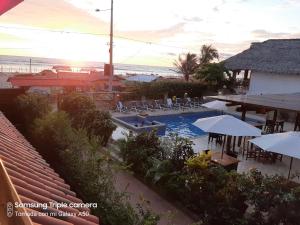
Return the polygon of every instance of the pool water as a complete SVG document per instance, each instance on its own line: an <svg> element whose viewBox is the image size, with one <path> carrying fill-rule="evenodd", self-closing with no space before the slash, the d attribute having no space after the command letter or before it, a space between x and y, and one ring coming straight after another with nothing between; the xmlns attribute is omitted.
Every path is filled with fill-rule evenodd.
<svg viewBox="0 0 300 225"><path fill-rule="evenodd" d="M169 115L149 116L145 119L150 122L157 121L161 123L166 124L166 128L165 132L157 133L162 136L172 133L176 133L182 137L193 138L201 136L207 133L192 124L196 121L201 118L213 117L214 116L222 115L222 112L218 111L212 111L199 112L195 113L185 113ZM143 126L140 121L140 119L136 116L129 116L125 117L119 117L118 119L126 123L130 124L134 126ZM246 118L246 122L247 121L259 122L258 121L250 118ZM238 118L240 116L232 115Z"/></svg>
<svg viewBox="0 0 300 225"><path fill-rule="evenodd" d="M209 112L189 113L177 114L173 115L151 116L147 118L148 120L153 121L153 120L161 122L166 124L166 130L165 135L167 135L171 133L177 133L179 136L192 138L194 137L201 136L206 134L207 133L192 124L198 119L201 118L211 117L221 115L221 113L217 111L207 111Z"/></svg>

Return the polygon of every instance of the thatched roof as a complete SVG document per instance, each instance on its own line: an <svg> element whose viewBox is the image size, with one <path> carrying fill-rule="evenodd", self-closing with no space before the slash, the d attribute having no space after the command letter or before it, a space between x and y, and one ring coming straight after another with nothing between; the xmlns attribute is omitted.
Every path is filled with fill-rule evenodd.
<svg viewBox="0 0 300 225"><path fill-rule="evenodd" d="M236 55L224 60L225 67L230 70L250 70L281 74L300 74L300 39L272 39L259 43L252 43L250 48Z"/></svg>

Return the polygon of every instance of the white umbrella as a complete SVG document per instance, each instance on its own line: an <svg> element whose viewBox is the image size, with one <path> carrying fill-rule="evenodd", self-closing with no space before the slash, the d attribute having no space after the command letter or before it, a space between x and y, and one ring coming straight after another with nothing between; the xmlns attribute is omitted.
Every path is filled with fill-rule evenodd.
<svg viewBox="0 0 300 225"><path fill-rule="evenodd" d="M245 122L230 115L222 115L220 116L219 116L204 118L199 119L195 122L192 124L194 125L206 132L226 135L238 137L247 136L261 136L261 130ZM225 143L223 145L222 152L222 156L223 158L223 154Z"/></svg>
<svg viewBox="0 0 300 225"><path fill-rule="evenodd" d="M216 100L214 101L212 101L201 105L201 106L212 109L221 110L228 110L228 107L226 106L227 102Z"/></svg>
<svg viewBox="0 0 300 225"><path fill-rule="evenodd" d="M288 174L288 178L290 178L291 167L292 167L293 158L296 158L300 159L300 132L287 132L283 133L280 133L264 135L260 137L250 140L249 139L250 142L267 151L285 155L291 157L289 172Z"/></svg>
<svg viewBox="0 0 300 225"><path fill-rule="evenodd" d="M261 136L261 130L245 122L230 115L222 115L220 116L219 116L204 118L199 119L195 122L193 124L201 129L206 132L215 133L233 136L239 136L237 137L246 136Z"/></svg>

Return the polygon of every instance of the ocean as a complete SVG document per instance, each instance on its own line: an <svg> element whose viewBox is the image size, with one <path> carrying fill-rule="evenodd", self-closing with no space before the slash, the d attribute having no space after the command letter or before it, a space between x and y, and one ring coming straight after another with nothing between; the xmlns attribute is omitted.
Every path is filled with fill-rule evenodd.
<svg viewBox="0 0 300 225"><path fill-rule="evenodd" d="M98 62L89 62L85 61L83 62L71 61L60 59L34 57L16 56L12 56L0 55L0 72L5 73L16 73L14 72L23 73L27 73L31 72L36 73L46 69L52 69L53 66L71 66L72 70L77 72L81 70L94 70L96 69L103 70L104 66L104 63ZM115 74L119 75L134 74L152 74L162 76L178 76L178 74L171 69L175 69L171 67L152 66L142 65L118 64L114 64L115 70ZM30 58L31 60L31 67L30 64Z"/></svg>

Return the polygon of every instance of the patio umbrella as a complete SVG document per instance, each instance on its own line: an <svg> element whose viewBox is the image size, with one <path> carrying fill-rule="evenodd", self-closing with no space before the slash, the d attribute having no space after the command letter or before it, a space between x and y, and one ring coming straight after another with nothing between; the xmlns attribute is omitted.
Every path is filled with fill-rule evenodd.
<svg viewBox="0 0 300 225"><path fill-rule="evenodd" d="M193 124L201 129L206 132L221 134L240 137L245 136L261 136L261 130L245 122L230 115L222 115L220 116L219 116L204 118L199 119L195 122Z"/></svg>
<svg viewBox="0 0 300 225"><path fill-rule="evenodd" d="M288 178L290 178L290 174L292 166L293 160L293 158L297 158L300 159L300 132L286 132L284 133L279 133L264 135L260 137L250 140L249 141L254 144L263 149L266 151L272 152L285 155L291 157L290 165L289 169Z"/></svg>
<svg viewBox="0 0 300 225"><path fill-rule="evenodd" d="M199 119L195 122L192 124L194 125L206 132L226 135L238 137L247 136L261 136L261 130L245 122L230 115L222 115L220 116L219 116L204 118ZM223 158L224 145L223 146L222 152L222 156Z"/></svg>
<svg viewBox="0 0 300 225"><path fill-rule="evenodd" d="M200 105L206 108L214 109L219 110L228 110L228 107L226 106L227 102L217 100L213 101Z"/></svg>

